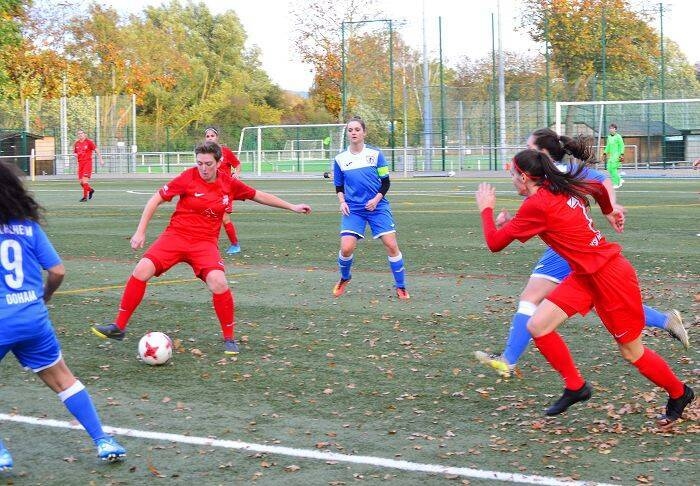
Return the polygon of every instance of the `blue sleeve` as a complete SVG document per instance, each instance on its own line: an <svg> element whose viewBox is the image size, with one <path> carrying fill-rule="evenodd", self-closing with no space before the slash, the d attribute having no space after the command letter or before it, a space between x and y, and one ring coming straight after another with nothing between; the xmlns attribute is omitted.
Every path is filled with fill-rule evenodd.
<svg viewBox="0 0 700 486"><path fill-rule="evenodd" d="M343 187L344 185L344 175L338 163L337 159L334 159L333 166L333 181L335 186L338 187Z"/></svg>
<svg viewBox="0 0 700 486"><path fill-rule="evenodd" d="M602 183L608 178L608 175L597 170L585 166L582 173L583 177L587 180L593 180Z"/></svg>
<svg viewBox="0 0 700 486"><path fill-rule="evenodd" d="M582 170L581 175L585 180L589 180L596 181L602 183L607 179L608 179L608 175L592 168L586 165ZM570 163L571 171L575 170L580 166L575 162Z"/></svg>
<svg viewBox="0 0 700 486"><path fill-rule="evenodd" d="M35 235L34 242L34 249L37 260L43 269L48 269L61 263L61 259L46 234L38 223L33 223Z"/></svg>

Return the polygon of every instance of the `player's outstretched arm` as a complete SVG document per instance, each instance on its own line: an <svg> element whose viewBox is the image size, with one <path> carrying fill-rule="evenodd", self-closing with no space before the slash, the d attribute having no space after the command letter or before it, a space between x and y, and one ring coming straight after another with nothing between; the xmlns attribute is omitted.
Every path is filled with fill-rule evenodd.
<svg viewBox="0 0 700 486"><path fill-rule="evenodd" d="M306 204L293 204L282 199L272 194L263 191L257 190L253 200L258 203L272 207L289 210L298 213L303 213L307 214L311 212L311 207Z"/></svg>
<svg viewBox="0 0 700 486"><path fill-rule="evenodd" d="M95 148L95 152L98 158L98 160L101 166L104 166L105 164L102 156L99 150L100 149Z"/></svg>
<svg viewBox="0 0 700 486"><path fill-rule="evenodd" d="M136 231L130 241L132 249L142 248L144 245L146 237L146 233L147 227L155 212L158 206L165 201L157 191L149 200L144 208L143 212Z"/></svg>

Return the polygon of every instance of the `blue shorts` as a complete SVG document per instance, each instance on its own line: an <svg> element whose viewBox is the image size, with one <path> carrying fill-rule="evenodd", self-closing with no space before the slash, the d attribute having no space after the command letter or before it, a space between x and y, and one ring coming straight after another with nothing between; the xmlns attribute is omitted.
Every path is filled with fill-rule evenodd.
<svg viewBox="0 0 700 486"><path fill-rule="evenodd" d="M366 210L352 211L348 216L344 215L341 217L340 236L351 235L360 239L364 238L364 235L367 224L369 224L373 238L376 239L386 234L396 232L395 224L391 212L390 207L388 204L371 211Z"/></svg>
<svg viewBox="0 0 700 486"><path fill-rule="evenodd" d="M19 362L23 367L36 373L53 366L61 360L61 349L53 327L49 325L40 326L39 332L34 336L11 343L0 345L0 362L10 350L11 350Z"/></svg>
<svg viewBox="0 0 700 486"><path fill-rule="evenodd" d="M571 269L567 262L558 254L555 251L548 247L532 270L531 277L543 278L558 284L571 273Z"/></svg>

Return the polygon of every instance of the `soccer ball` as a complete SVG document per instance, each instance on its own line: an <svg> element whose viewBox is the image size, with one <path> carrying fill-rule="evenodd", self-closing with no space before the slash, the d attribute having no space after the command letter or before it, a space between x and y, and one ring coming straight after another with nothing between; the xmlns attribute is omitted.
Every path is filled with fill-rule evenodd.
<svg viewBox="0 0 700 486"><path fill-rule="evenodd" d="M152 365L161 365L166 363L172 356L172 341L167 335L161 332L149 332L140 339L138 346L138 351L140 359L147 364Z"/></svg>

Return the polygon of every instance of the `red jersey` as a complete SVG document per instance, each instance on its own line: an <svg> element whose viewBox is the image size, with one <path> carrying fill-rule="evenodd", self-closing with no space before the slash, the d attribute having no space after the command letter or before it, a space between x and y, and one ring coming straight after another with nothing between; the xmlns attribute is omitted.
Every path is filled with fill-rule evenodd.
<svg viewBox="0 0 700 486"><path fill-rule="evenodd" d="M158 193L166 202L171 200L176 196L180 196L166 231L173 231L184 236L217 241L224 212L231 212L233 200L242 200L255 198L256 190L231 176L219 171L215 182L209 183L201 178L196 167L189 168L159 189Z"/></svg>
<svg viewBox="0 0 700 486"><path fill-rule="evenodd" d="M74 153L76 154L78 163L92 162L92 153L95 151L96 147L95 143L90 139L86 138L85 140L77 140L74 145Z"/></svg>
<svg viewBox="0 0 700 486"><path fill-rule="evenodd" d="M234 169L240 166L240 161L231 149L223 145L221 145L222 156L221 161L220 170L221 170L228 174L232 174Z"/></svg>
<svg viewBox="0 0 700 486"><path fill-rule="evenodd" d="M619 244L607 241L601 233L595 228L587 207L577 198L562 194L554 194L545 187L541 187L535 194L526 198L514 217L500 229L496 229L493 217L493 208L488 208L481 212L485 238L489 249L496 252L504 248L515 239L524 242L536 235L568 262L573 271L584 274L594 273L620 252L621 248ZM610 204L603 199L600 206L606 214L613 210ZM605 197L608 193L603 190Z"/></svg>

